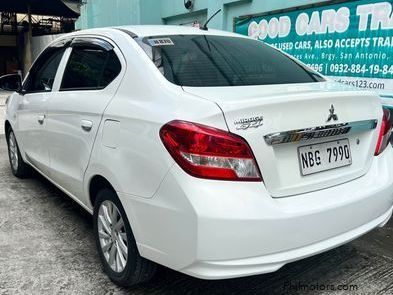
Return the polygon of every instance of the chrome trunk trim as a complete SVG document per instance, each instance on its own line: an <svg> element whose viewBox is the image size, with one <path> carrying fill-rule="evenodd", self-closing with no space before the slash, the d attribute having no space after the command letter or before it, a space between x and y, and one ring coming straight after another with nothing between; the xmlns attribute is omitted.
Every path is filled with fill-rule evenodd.
<svg viewBox="0 0 393 295"><path fill-rule="evenodd" d="M366 120L362 121L358 121L346 123L330 125L314 127L310 128L303 129L293 130L282 132L272 133L264 136L265 142L269 145L274 145L293 142L297 142L306 141L319 138L329 137L364 131L372 130L376 128L378 121L376 120Z"/></svg>

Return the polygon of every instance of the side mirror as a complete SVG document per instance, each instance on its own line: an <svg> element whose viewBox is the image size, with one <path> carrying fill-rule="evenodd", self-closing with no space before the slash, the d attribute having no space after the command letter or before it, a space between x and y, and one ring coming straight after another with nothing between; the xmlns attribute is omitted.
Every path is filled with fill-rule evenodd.
<svg viewBox="0 0 393 295"><path fill-rule="evenodd" d="M0 89L8 91L13 91L20 92L22 87L22 80L19 74L8 74L10 75L5 75L0 77Z"/></svg>

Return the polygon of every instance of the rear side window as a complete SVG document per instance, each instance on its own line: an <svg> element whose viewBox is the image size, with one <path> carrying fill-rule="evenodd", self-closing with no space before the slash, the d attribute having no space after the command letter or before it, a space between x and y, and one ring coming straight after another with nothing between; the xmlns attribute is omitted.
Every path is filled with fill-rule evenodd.
<svg viewBox="0 0 393 295"><path fill-rule="evenodd" d="M121 65L119 60L113 50L107 51L105 50L79 47L75 47L72 51L65 70L60 90L84 90L103 89L113 81L121 71Z"/></svg>
<svg viewBox="0 0 393 295"><path fill-rule="evenodd" d="M243 38L206 35L171 35L173 36L146 37L137 41L161 72L170 82L182 86L204 87L211 86L232 86L301 83L323 81L322 77L309 70L277 50L259 41Z"/></svg>
<svg viewBox="0 0 393 295"><path fill-rule="evenodd" d="M24 90L28 92L50 92L52 89L57 71L62 57L65 50L62 48L49 48L39 57L32 68L29 73L29 77L26 82L24 86Z"/></svg>

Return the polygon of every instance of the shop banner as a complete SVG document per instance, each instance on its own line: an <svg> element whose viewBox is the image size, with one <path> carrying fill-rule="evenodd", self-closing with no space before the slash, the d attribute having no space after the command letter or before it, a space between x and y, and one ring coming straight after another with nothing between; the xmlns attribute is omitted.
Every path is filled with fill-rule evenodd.
<svg viewBox="0 0 393 295"><path fill-rule="evenodd" d="M393 94L393 19L392 8L393 0L384 1L360 0L296 10L290 12L249 17L240 17L235 19L235 31L273 45L297 58L317 71L338 81L359 87L373 89L380 93L389 95Z"/></svg>

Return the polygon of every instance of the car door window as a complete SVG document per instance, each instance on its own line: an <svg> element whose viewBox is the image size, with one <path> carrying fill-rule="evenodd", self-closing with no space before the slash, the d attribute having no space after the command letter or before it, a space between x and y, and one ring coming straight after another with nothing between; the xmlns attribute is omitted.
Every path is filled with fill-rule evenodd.
<svg viewBox="0 0 393 295"><path fill-rule="evenodd" d="M68 61L60 89L61 91L72 90L80 90L103 89L113 81L121 71L121 65L119 60L113 50L108 50L92 48L75 47L72 52Z"/></svg>
<svg viewBox="0 0 393 295"><path fill-rule="evenodd" d="M27 93L32 92L50 92L52 89L56 74L63 55L65 50L64 48L49 48L39 57L35 63L30 71L29 76L23 88Z"/></svg>

